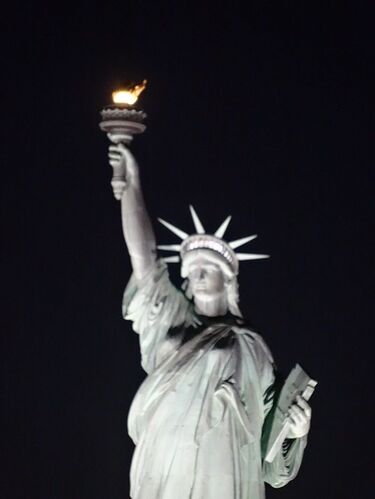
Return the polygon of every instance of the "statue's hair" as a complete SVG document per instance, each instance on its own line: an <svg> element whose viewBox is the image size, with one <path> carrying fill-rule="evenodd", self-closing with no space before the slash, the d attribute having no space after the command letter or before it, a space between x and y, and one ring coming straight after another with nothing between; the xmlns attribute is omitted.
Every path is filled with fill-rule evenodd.
<svg viewBox="0 0 375 499"><path fill-rule="evenodd" d="M242 314L239 307L239 287L238 280L236 276L232 276L234 277L228 282L227 289L227 298L229 311L234 315L238 317L242 317Z"/></svg>

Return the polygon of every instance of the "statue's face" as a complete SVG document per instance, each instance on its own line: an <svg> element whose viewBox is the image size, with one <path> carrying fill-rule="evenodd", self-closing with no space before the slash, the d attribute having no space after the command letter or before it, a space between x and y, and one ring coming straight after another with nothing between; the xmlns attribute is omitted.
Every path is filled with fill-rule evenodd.
<svg viewBox="0 0 375 499"><path fill-rule="evenodd" d="M203 256L199 256L193 260L189 266L188 271L188 277L190 285L190 289L194 297L196 297L202 300L215 298L221 295L225 292L225 279L220 266Z"/></svg>

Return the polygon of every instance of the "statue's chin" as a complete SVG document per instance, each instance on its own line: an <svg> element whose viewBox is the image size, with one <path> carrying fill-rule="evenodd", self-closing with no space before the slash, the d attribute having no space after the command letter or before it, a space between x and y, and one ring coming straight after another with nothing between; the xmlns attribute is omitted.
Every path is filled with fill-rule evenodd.
<svg viewBox="0 0 375 499"><path fill-rule="evenodd" d="M202 302L211 302L216 300L220 300L221 296L221 293L218 293L210 291L206 289L196 289L193 294L193 297L198 300Z"/></svg>

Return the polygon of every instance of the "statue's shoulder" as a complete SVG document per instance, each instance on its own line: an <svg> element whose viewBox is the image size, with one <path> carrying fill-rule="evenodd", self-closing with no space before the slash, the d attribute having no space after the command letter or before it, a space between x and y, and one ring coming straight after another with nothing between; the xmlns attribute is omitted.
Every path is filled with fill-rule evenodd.
<svg viewBox="0 0 375 499"><path fill-rule="evenodd" d="M257 357L266 358L269 362L273 363L273 358L270 350L264 338L260 334L250 327L245 324L241 326L236 326L232 328L233 330L238 336L240 343L243 341L252 348Z"/></svg>

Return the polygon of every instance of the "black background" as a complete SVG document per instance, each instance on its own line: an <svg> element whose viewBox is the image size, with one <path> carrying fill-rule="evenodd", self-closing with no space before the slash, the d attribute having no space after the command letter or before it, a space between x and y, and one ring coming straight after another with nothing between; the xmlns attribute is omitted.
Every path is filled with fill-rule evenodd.
<svg viewBox="0 0 375 499"><path fill-rule="evenodd" d="M132 445L126 431L127 409L144 375L139 365L138 339L121 317L121 296L131 270L122 236L118 204L111 195L106 136L98 130L99 110L110 101L111 92L120 82L150 80L140 103L149 115L147 133L135 139L132 148L139 161L149 212L192 232L188 204L193 203L209 231L214 230L229 212L234 216L227 233L229 240L258 232L259 238L243 250L272 254L271 260L241 264L241 308L270 345L280 369L286 373L297 360L320 384L312 399L313 423L302 469L297 479L284 489L267 491L268 498L336 498L371 497L373 488L370 439L373 427L373 388L370 384L373 368L370 286L374 277L371 216L373 183L374 20L370 3L352 2L175 2L127 1L99 3L86 2L70 7L38 2L8 5L8 16L2 16L2 115L1 208L3 223L2 261L3 383L3 498L72 499L127 498ZM155 227L159 242L171 243L177 240L162 227Z"/></svg>

